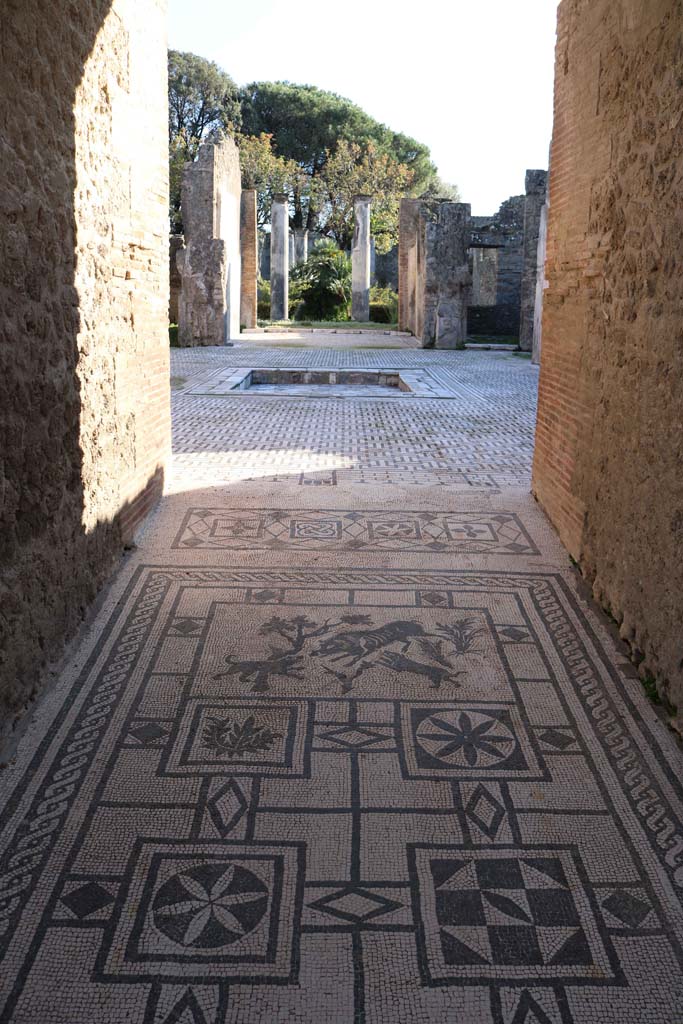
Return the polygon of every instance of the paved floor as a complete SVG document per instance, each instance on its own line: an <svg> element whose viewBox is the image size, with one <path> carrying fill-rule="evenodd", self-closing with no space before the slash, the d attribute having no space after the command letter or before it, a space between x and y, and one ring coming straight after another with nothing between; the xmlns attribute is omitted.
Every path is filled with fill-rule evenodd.
<svg viewBox="0 0 683 1024"><path fill-rule="evenodd" d="M168 496L112 587L104 606L58 686L40 704L14 763L3 774L1 946L4 953L0 1021L27 1024L290 1024L442 1024L680 1024L683 1020L683 758L576 585L565 553L528 493L537 373L527 361L507 354L262 349L253 347L173 352L176 455ZM449 397L334 398L206 394L206 382L227 367L383 367L430 372Z"/></svg>

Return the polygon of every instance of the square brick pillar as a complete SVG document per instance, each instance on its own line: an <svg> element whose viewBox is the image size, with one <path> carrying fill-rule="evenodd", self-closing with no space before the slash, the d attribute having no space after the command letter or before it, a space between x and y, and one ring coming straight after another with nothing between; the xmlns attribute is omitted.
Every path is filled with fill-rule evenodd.
<svg viewBox="0 0 683 1024"><path fill-rule="evenodd" d="M240 324L248 330L257 327L257 287L258 265L257 210L257 198L256 189L242 190L240 216L241 275Z"/></svg>

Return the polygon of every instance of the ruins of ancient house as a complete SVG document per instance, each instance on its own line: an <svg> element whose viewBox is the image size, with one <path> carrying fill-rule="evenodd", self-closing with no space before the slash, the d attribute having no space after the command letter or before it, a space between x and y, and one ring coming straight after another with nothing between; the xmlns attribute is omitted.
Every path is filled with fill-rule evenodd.
<svg viewBox="0 0 683 1024"><path fill-rule="evenodd" d="M3 387L2 538L2 699L16 708L36 689L39 669L74 631L123 548L161 493L169 444L167 160L165 10L164 0L98 0L78 5L78 25L73 20L73 4L10 0L3 11L3 86L6 108L1 282L3 331L17 342L1 349ZM540 386L534 491L600 599L622 623L622 632L659 679L669 679L673 698L683 699L680 646L680 353L679 334L681 205L671 183L681 171L677 142L680 46L679 0L657 0L641 6L624 0L563 0L560 6ZM521 288L521 245L508 264L499 250L494 304L492 268L483 254L473 261L473 291L488 302L469 307L469 328L516 330L515 320L492 313ZM239 330L240 252L237 248L225 291L221 257L216 260L210 323L196 330L187 299L187 339L223 340ZM482 250L503 229L519 243L523 234L522 198L505 204L501 215L473 224ZM225 207L233 239L241 213L234 188ZM642 111L647 111L651 145L641 133ZM190 256L187 280L196 272Z"/></svg>

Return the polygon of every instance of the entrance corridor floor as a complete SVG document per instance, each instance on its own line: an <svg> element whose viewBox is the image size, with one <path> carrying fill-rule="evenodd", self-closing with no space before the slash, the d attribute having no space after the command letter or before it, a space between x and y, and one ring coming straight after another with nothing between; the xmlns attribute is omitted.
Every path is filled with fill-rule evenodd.
<svg viewBox="0 0 683 1024"><path fill-rule="evenodd" d="M173 350L174 457L167 495L128 556L61 678L38 703L14 758L0 775L3 803L0 855L0 1023L49 1024L683 1024L683 754L646 699L627 662L585 597L564 549L529 493L537 370L513 353L294 347ZM425 393L334 397L306 397L303 377L294 389L234 393L227 384L246 368L394 370L421 380Z"/></svg>

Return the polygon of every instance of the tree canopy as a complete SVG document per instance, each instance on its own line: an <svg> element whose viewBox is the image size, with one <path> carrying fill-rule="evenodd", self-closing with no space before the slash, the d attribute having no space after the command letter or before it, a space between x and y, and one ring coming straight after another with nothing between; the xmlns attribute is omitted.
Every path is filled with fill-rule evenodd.
<svg viewBox="0 0 683 1024"><path fill-rule="evenodd" d="M200 143L212 135L227 131L238 131L241 123L241 110L237 86L229 75L216 64L193 54L170 50L168 54L169 134L170 209L171 230L182 231L180 207L182 170L184 163L195 159Z"/></svg>
<svg viewBox="0 0 683 1024"><path fill-rule="evenodd" d="M169 118L169 143L182 143L189 159L193 159L201 142L213 132L232 129L239 130L241 123L241 106L237 87L231 77L214 63L193 54L170 50L168 56Z"/></svg>
<svg viewBox="0 0 683 1024"><path fill-rule="evenodd" d="M399 201L403 195L456 198L457 193L439 179L427 146L403 134L391 131L348 99L309 85L298 85L288 82L254 82L239 90L230 76L215 64L193 54L169 51L169 149L171 192L171 220L174 230L182 230L180 211L180 187L184 162L195 159L201 141L229 133L239 145L244 188L256 188L259 223L264 224L269 220L272 195L283 191L289 196L292 228L318 230L333 236L342 248L349 247L352 230L352 195L366 192L373 196L372 229L380 252L389 248L397 238Z"/></svg>

